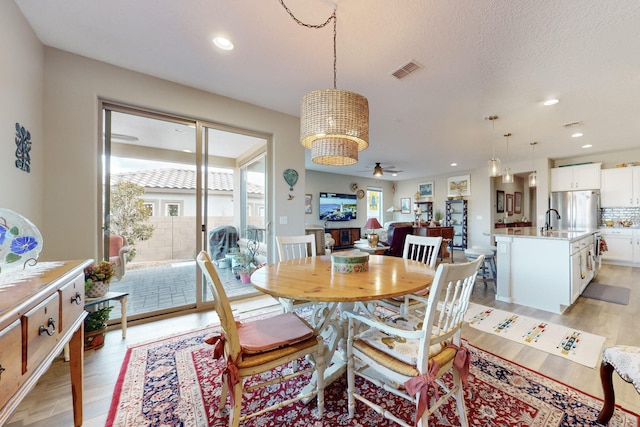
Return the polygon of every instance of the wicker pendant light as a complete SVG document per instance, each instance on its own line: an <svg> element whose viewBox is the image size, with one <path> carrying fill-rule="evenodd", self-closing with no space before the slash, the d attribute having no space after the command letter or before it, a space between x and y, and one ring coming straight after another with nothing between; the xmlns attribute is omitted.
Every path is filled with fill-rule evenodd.
<svg viewBox="0 0 640 427"><path fill-rule="evenodd" d="M315 90L304 96L301 102L301 145L312 150L312 162L320 164L341 166L355 164L358 160L358 152L368 148L368 102L365 97L356 93L337 89Z"/></svg>
<svg viewBox="0 0 640 427"><path fill-rule="evenodd" d="M333 20L334 83L333 89L317 90L306 94L301 101L301 125L300 142L306 148L311 149L312 162L319 164L336 166L351 165L358 162L358 152L367 148L369 144L369 111L367 98L357 93L336 89L337 63L337 51L336 47L337 29L337 18L335 8L332 14L323 24L317 25L306 24L297 19L287 7L282 0L279 1L293 19L300 25L310 28L322 28Z"/></svg>

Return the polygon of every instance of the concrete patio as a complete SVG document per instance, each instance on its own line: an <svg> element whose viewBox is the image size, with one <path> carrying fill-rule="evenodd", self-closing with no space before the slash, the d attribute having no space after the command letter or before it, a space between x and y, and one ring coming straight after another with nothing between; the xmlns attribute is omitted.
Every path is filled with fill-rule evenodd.
<svg viewBox="0 0 640 427"><path fill-rule="evenodd" d="M197 270L195 261L186 260L182 262L178 261L157 266L139 269L128 269L122 280L111 282L110 291L117 292L128 292L127 315L129 319L145 314L173 308L188 306L194 306L196 302L196 278ZM242 284L229 268L216 268L230 300L242 298L260 293L250 284ZM110 319L120 319L120 303L111 303L114 307ZM207 287L204 294L204 301L212 299Z"/></svg>

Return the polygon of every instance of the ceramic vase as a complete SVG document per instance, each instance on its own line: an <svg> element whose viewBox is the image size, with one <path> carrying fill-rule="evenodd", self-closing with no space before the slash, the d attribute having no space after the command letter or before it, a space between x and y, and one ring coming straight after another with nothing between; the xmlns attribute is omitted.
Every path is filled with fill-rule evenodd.
<svg viewBox="0 0 640 427"><path fill-rule="evenodd" d="M90 298L98 298L104 296L109 290L109 282L98 281L93 283L92 287L87 291L85 297Z"/></svg>

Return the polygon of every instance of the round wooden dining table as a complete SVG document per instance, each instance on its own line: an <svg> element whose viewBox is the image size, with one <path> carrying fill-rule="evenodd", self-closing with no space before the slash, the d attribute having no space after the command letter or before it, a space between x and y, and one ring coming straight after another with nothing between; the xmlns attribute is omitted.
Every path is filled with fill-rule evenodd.
<svg viewBox="0 0 640 427"><path fill-rule="evenodd" d="M345 273L333 272L330 254L321 256L300 258L281 262L258 269L251 275L251 282L258 290L275 297L316 302L359 302L401 296L423 290L431 285L435 270L423 263L397 257L374 255L369 255L368 271L353 273Z"/></svg>
<svg viewBox="0 0 640 427"><path fill-rule="evenodd" d="M347 324L338 313L344 310L353 310L358 303L411 294L429 287L433 281L435 270L424 263L396 257L377 255L369 255L368 270L355 273L346 273L334 272L330 254L284 261L258 269L251 275L251 282L255 288L274 297L315 302L310 322L317 332L322 333L328 345L327 355L330 360L324 376L325 384L329 384L342 375L346 367L345 341L347 334ZM306 392L314 387L315 378L302 391ZM358 304L359 309L370 312L366 304Z"/></svg>

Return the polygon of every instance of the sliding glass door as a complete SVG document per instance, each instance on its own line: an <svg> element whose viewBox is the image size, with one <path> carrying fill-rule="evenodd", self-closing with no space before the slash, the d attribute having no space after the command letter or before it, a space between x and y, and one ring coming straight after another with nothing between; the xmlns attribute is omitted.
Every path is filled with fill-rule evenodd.
<svg viewBox="0 0 640 427"><path fill-rule="evenodd" d="M124 264L124 273L119 280L112 281L111 290L129 293L127 308L129 318L133 319L198 308L210 300L209 292L202 284L194 260L198 250L206 249L216 261L229 258L229 264L217 263L221 277L235 297L241 297L254 288L241 286L233 268L243 258L235 254L247 253L247 229L265 227L264 161L261 175L251 170L265 158L266 140L229 129L216 128L214 124L104 103L103 108L104 137L103 180L101 203L103 214L102 228L104 237L103 258ZM113 243L117 240L127 242L123 261L119 260ZM112 313L111 319L118 318L120 314L117 306Z"/></svg>

